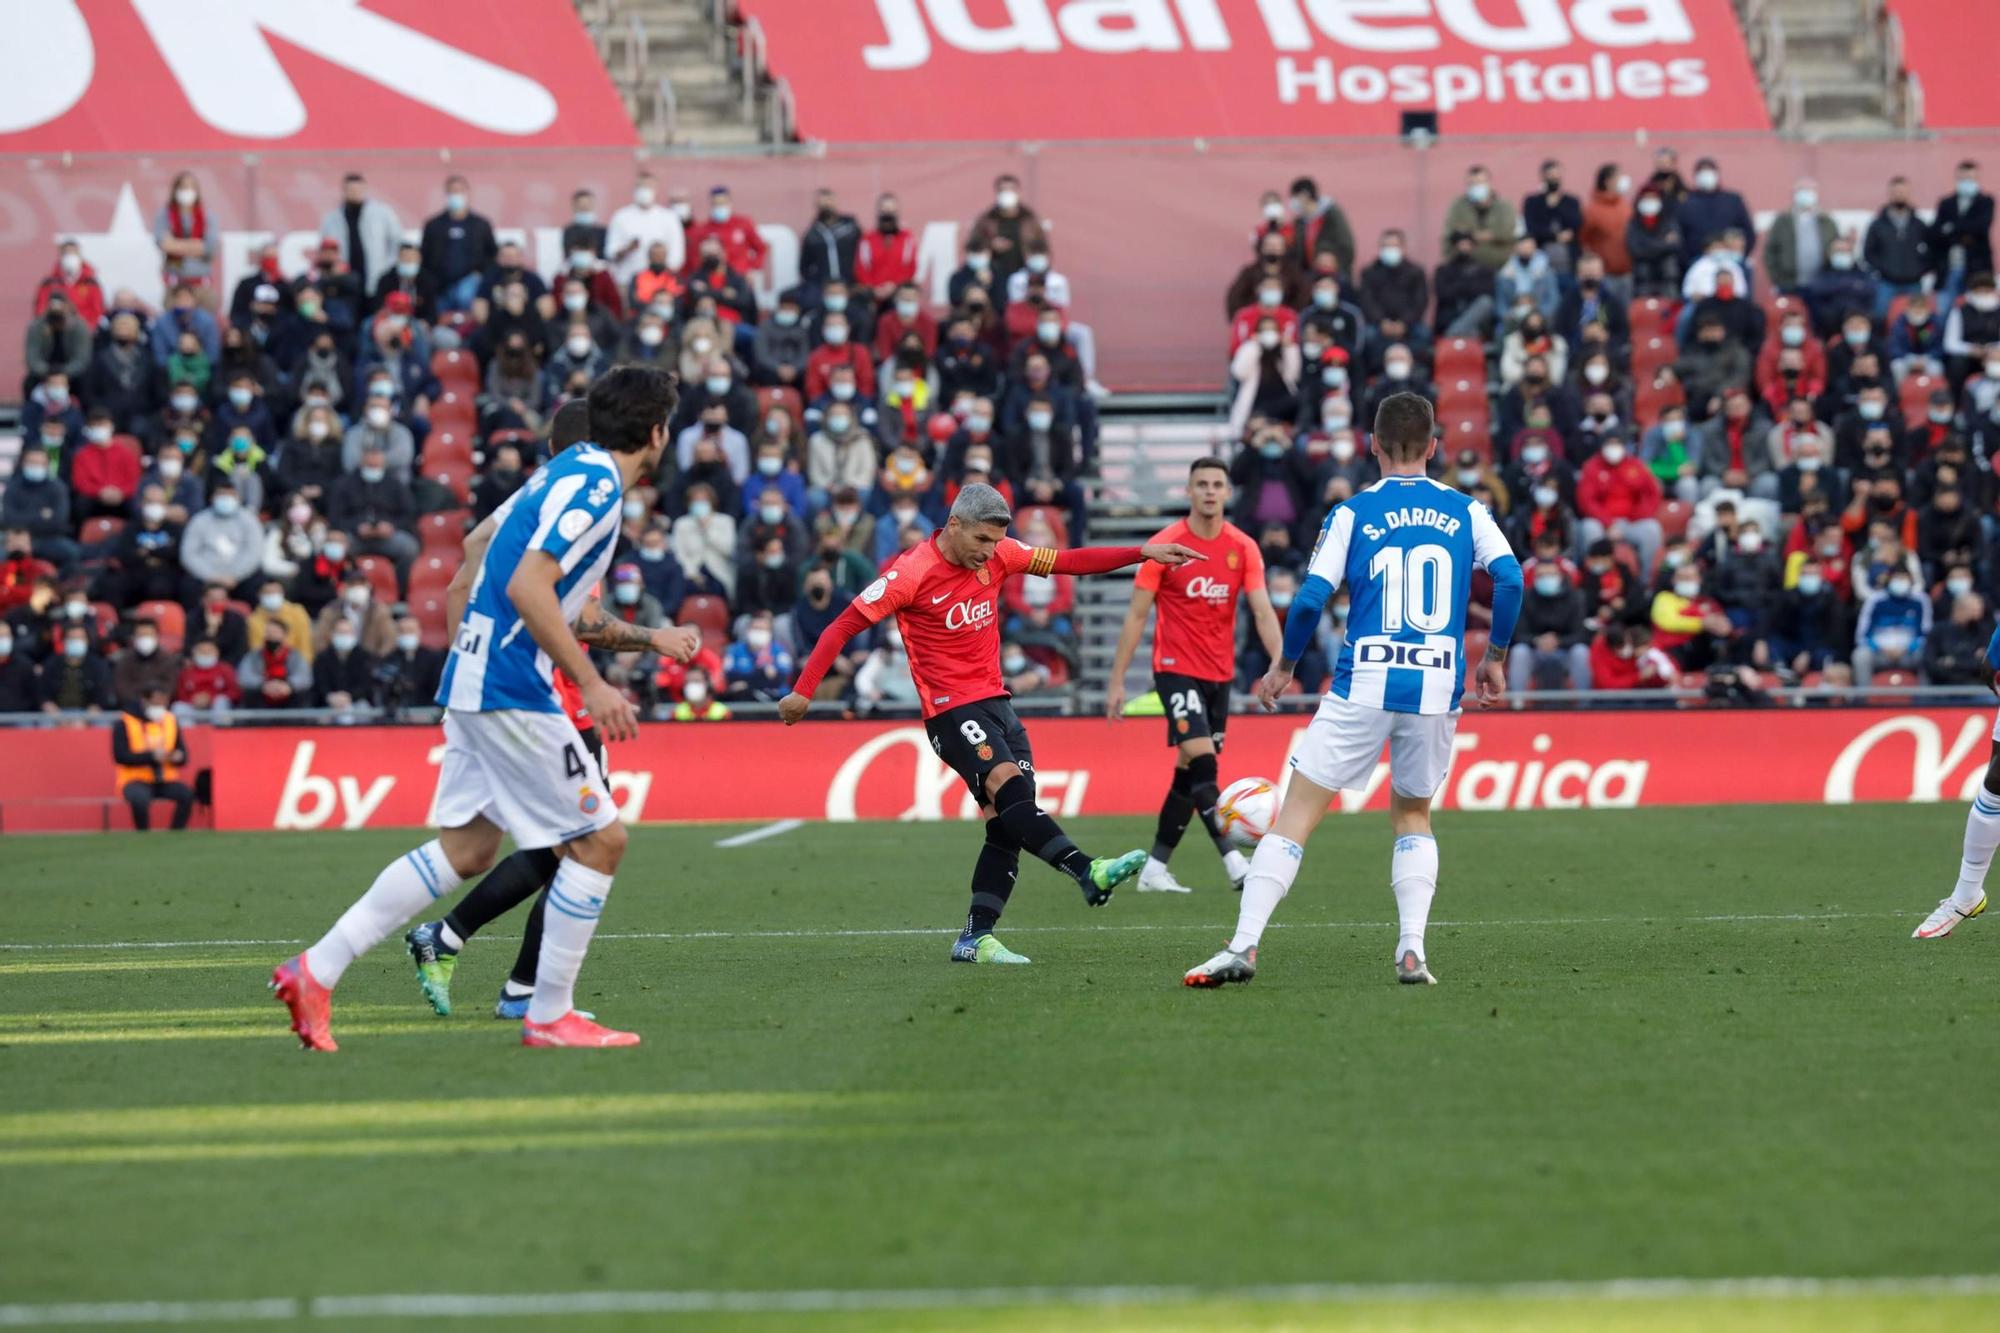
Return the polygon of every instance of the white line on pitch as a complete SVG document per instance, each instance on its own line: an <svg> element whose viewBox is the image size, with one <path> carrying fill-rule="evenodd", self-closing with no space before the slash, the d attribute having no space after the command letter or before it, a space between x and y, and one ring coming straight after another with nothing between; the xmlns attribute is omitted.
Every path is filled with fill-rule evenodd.
<svg viewBox="0 0 2000 1333"><path fill-rule="evenodd" d="M1895 918L1911 915L1901 911L1835 912L1816 913L1714 914L1671 916L1656 914L1625 916L1468 919L1432 919L1431 926L1456 929L1554 927L1625 924L1634 925L1794 923ZM955 934L959 927L934 927L652 932L598 932L596 940L659 941L749 939L930 937ZM282 939L229 939L63 943L0 943L0 951L71 951L293 946L309 942L300 938ZM1009 934L1118 933L1148 933L1215 930L1214 920L1173 923L1139 923L1008 926ZM1389 924L1386 917L1378 919L1271 923L1268 930L1373 929Z"/></svg>
<svg viewBox="0 0 2000 1333"><path fill-rule="evenodd" d="M484 1318L628 1314L877 1312L968 1308L1153 1306L1217 1300L1280 1303L1423 1302L1445 1300L1539 1300L1630 1302L1731 1299L1779 1301L1871 1296L1988 1296L2000 1293L2000 1275L1940 1275L1876 1278L1753 1277L1731 1278L1636 1278L1498 1283L1319 1283L1221 1286L1149 1285L936 1289L727 1291L687 1290L497 1294L429 1293L226 1301L159 1301L0 1305L0 1327L291 1321L299 1319L405 1319L413 1317Z"/></svg>
<svg viewBox="0 0 2000 1333"><path fill-rule="evenodd" d="M793 831L803 826L805 820L793 818L777 821L715 842L714 847L727 849L748 845Z"/></svg>

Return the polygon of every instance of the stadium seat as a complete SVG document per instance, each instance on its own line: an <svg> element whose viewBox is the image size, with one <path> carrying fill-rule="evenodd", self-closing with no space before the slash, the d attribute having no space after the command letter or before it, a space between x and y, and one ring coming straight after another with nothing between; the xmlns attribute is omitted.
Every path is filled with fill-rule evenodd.
<svg viewBox="0 0 2000 1333"><path fill-rule="evenodd" d="M410 576L410 596L412 600L423 594L436 593L441 594L451 581L459 564L456 559L437 555L425 554L414 563Z"/></svg>
<svg viewBox="0 0 2000 1333"><path fill-rule="evenodd" d="M1911 374L1904 378L1900 386L1900 407L1906 422L1913 424L1922 422L1925 418L1931 393L1939 389L1949 389L1946 379L1925 374Z"/></svg>
<svg viewBox="0 0 2000 1333"><path fill-rule="evenodd" d="M1437 410L1439 417L1444 418L1487 413L1489 407L1483 375L1475 376L1460 375L1437 380L1438 399Z"/></svg>
<svg viewBox="0 0 2000 1333"><path fill-rule="evenodd" d="M1492 443L1488 419L1483 410L1478 413L1444 421L1441 425L1443 436L1441 448L1453 454L1462 449L1471 448L1490 461L1492 457Z"/></svg>
<svg viewBox="0 0 2000 1333"><path fill-rule="evenodd" d="M727 604L721 598L705 594L695 594L684 599L677 613L677 624L701 629L705 645L728 644L730 616Z"/></svg>
<svg viewBox="0 0 2000 1333"><path fill-rule="evenodd" d="M1905 312L1911 297L1907 294L1900 294L1893 297L1883 320L1882 327L1885 332L1894 326L1897 319Z"/></svg>
<svg viewBox="0 0 2000 1333"><path fill-rule="evenodd" d="M431 371L445 388L459 390L469 395L477 395L479 383L479 372L476 358L464 350L449 349L435 352L431 364Z"/></svg>
<svg viewBox="0 0 2000 1333"><path fill-rule="evenodd" d="M425 477L450 490L461 505L470 504L472 471L471 464L453 461L434 467L426 466L422 472Z"/></svg>
<svg viewBox="0 0 2000 1333"><path fill-rule="evenodd" d="M441 592L421 597L414 595L414 591L409 603L410 612L419 622L421 643L425 648L442 649L448 646L446 599Z"/></svg>
<svg viewBox="0 0 2000 1333"><path fill-rule="evenodd" d="M125 520L114 517L95 517L85 521L80 532L80 541L86 545L95 545L110 541L121 533L125 526Z"/></svg>
<svg viewBox="0 0 2000 1333"><path fill-rule="evenodd" d="M1476 663L1482 658L1490 642L1490 635L1487 631L1468 628L1464 636L1465 654L1465 662Z"/></svg>
<svg viewBox="0 0 2000 1333"><path fill-rule="evenodd" d="M418 529L424 553L455 556L462 546L467 530L468 514L461 510L449 510L425 515L419 520Z"/></svg>
<svg viewBox="0 0 2000 1333"><path fill-rule="evenodd" d="M756 397L760 419L769 413L773 406L783 406L789 413L795 423L803 420L803 403L799 390L784 386L768 386L757 389Z"/></svg>
<svg viewBox="0 0 2000 1333"><path fill-rule="evenodd" d="M1664 539L1670 542L1679 539L1685 534L1692 514L1691 507L1684 502L1677 500L1667 500L1662 504L1657 516L1661 526Z"/></svg>
<svg viewBox="0 0 2000 1333"><path fill-rule="evenodd" d="M399 596L394 563L386 557L371 555L364 555L357 558L356 565L368 578L377 600L387 604L393 604L399 600Z"/></svg>
<svg viewBox="0 0 2000 1333"><path fill-rule="evenodd" d="M177 602L162 599L142 603L133 610L133 619L151 618L158 625L162 650L168 652L180 652L183 646L186 625L184 608Z"/></svg>
<svg viewBox="0 0 2000 1333"><path fill-rule="evenodd" d="M1636 299L1629 308L1630 337L1636 342L1648 338L1671 335L1678 312L1678 303L1668 298L1654 296Z"/></svg>
<svg viewBox="0 0 2000 1333"><path fill-rule="evenodd" d="M90 604L100 640L110 640L115 636L120 622L120 611L118 607L108 602L99 601Z"/></svg>
<svg viewBox="0 0 2000 1333"><path fill-rule="evenodd" d="M1665 407L1684 404L1685 399L1684 390L1677 382L1664 388L1654 386L1651 376L1637 381L1634 393L1634 421L1642 431L1656 423Z"/></svg>
<svg viewBox="0 0 2000 1333"><path fill-rule="evenodd" d="M1485 348L1479 340L1467 338L1446 338L1438 342L1434 358L1434 378L1441 381L1448 378L1462 377L1478 379L1483 383L1485 376Z"/></svg>
<svg viewBox="0 0 2000 1333"><path fill-rule="evenodd" d="M474 433L476 418L476 406L471 395L447 388L431 405L430 420L433 431L455 425L468 437Z"/></svg>
<svg viewBox="0 0 2000 1333"><path fill-rule="evenodd" d="M422 453L423 464L427 468L458 463L471 467L474 462L471 439L454 424L435 425L424 445Z"/></svg>
<svg viewBox="0 0 2000 1333"><path fill-rule="evenodd" d="M1633 380L1638 384L1649 384L1657 370L1662 366L1670 365L1677 359L1678 349L1670 335L1656 335L1641 339L1635 335L1632 348Z"/></svg>

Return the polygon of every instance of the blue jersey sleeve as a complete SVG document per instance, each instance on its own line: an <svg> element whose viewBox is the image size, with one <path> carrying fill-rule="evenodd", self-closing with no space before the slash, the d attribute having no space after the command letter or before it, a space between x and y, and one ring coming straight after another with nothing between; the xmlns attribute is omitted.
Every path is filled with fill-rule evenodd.
<svg viewBox="0 0 2000 1333"><path fill-rule="evenodd" d="M2000 672L2000 627L1997 627L1987 646L1985 654L1985 661L1989 670Z"/></svg>
<svg viewBox="0 0 2000 1333"><path fill-rule="evenodd" d="M528 549L542 551L556 557L567 570L581 554L602 540L608 530L615 529L620 515L620 485L616 476L594 467L578 470L554 479L537 506L537 526L527 545Z"/></svg>

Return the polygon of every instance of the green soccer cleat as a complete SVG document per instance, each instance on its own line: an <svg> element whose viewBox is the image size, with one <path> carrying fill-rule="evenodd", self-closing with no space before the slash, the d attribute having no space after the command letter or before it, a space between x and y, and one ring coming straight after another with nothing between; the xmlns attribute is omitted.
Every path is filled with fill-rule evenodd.
<svg viewBox="0 0 2000 1333"><path fill-rule="evenodd" d="M449 948L442 939L438 923L421 923L405 934L406 945L414 964L422 993L437 1015L448 1017L451 1011L450 984L457 962L457 951Z"/></svg>
<svg viewBox="0 0 2000 1333"><path fill-rule="evenodd" d="M1110 902L1116 887L1130 879L1142 869L1149 855L1145 851L1136 849L1119 856L1095 858L1090 864L1087 884L1081 886L1086 903L1094 908Z"/></svg>
<svg viewBox="0 0 2000 1333"><path fill-rule="evenodd" d="M950 956L952 961L983 964L1026 965L1032 962L1029 958L1011 951L989 932L974 934L968 932L961 935L954 945Z"/></svg>

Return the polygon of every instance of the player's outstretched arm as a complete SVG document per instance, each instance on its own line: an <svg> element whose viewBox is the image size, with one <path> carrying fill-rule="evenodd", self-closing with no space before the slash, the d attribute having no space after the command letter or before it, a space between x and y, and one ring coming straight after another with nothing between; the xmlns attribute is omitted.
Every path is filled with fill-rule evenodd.
<svg viewBox="0 0 2000 1333"><path fill-rule="evenodd" d="M799 675L793 689L779 703L780 718L789 727L806 717L813 696L835 659L853 637L875 623L860 610L860 599L856 598L821 634Z"/></svg>
<svg viewBox="0 0 2000 1333"><path fill-rule="evenodd" d="M690 627L665 626L649 629L633 624L604 610L600 599L591 598L572 626L572 631L580 641L592 647L614 652L642 652L650 650L683 663L690 660L701 644L700 631Z"/></svg>
<svg viewBox="0 0 2000 1333"><path fill-rule="evenodd" d="M1037 547L1032 553L1024 572L1032 574L1092 575L1110 572L1148 560L1172 567L1206 557L1191 548L1174 543L1150 543L1136 547L1079 547L1057 551Z"/></svg>
<svg viewBox="0 0 2000 1333"><path fill-rule="evenodd" d="M1121 717L1125 704L1125 678L1144 630L1146 619L1155 602L1156 593L1150 588L1136 586L1122 626L1106 689L1106 717L1115 721Z"/></svg>
<svg viewBox="0 0 2000 1333"><path fill-rule="evenodd" d="M607 739L620 742L635 737L637 729L636 713L631 703L602 679L564 617L556 589L563 572L559 559L545 550L532 549L524 553L507 587L508 598L534 641L556 667L564 671L579 688L584 704Z"/></svg>

